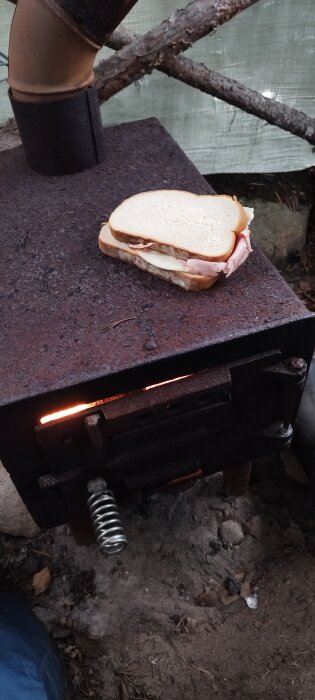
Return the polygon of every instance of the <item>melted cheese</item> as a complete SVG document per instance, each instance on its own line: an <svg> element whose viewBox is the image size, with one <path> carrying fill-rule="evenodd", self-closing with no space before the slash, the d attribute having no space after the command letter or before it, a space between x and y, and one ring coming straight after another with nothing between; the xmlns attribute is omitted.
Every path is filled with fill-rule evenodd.
<svg viewBox="0 0 315 700"><path fill-rule="evenodd" d="M161 269L168 270L176 271L189 272L185 266L183 261L175 258L175 257L160 253L156 251L137 251L137 255L147 262L148 264L152 265Z"/></svg>

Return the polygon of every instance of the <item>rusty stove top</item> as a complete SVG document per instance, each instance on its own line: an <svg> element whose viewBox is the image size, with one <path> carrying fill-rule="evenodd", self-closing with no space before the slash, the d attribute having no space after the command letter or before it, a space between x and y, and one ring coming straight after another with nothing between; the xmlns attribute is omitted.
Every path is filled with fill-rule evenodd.
<svg viewBox="0 0 315 700"><path fill-rule="evenodd" d="M186 292L123 263L104 257L98 249L97 240L101 225L124 198L145 189L164 188L184 188L201 194L213 191L156 119L142 121L105 129L107 155L104 163L89 171L71 176L47 177L31 172L26 165L21 146L0 155L1 277L1 405L12 404L29 397L50 396L57 391L58 400L62 398L63 390L71 388L73 397L84 394L87 400L97 386L100 392L118 390L126 383L137 385L223 362L233 357L260 351L277 345L278 329L287 332L294 352L294 335L304 333L306 342L315 337L315 316L309 313L258 249L236 275L226 281L222 279L209 291L196 293Z"/></svg>

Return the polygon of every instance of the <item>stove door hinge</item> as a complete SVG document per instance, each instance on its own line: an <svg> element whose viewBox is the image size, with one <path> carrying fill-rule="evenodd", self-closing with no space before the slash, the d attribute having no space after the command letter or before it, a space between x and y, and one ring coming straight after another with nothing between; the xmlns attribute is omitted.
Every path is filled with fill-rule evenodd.
<svg viewBox="0 0 315 700"><path fill-rule="evenodd" d="M265 445L270 445L270 448L281 449L290 445L293 435L293 428L300 400L302 394L306 379L308 367L304 359L297 357L290 357L275 365L258 370L258 374L274 384L274 419L273 423L251 436L256 440L262 440Z"/></svg>
<svg viewBox="0 0 315 700"><path fill-rule="evenodd" d="M304 359L297 357L290 357L273 366L268 367L260 371L263 378L272 382L275 386L275 420L282 420L285 427L294 422L296 415L299 402L302 394L306 379L308 367Z"/></svg>
<svg viewBox="0 0 315 700"><path fill-rule="evenodd" d="M304 384L307 374L308 366L305 360L299 357L290 357L276 364L256 370L257 373L265 377L269 377L274 381L281 384L294 385L295 389L299 386Z"/></svg>

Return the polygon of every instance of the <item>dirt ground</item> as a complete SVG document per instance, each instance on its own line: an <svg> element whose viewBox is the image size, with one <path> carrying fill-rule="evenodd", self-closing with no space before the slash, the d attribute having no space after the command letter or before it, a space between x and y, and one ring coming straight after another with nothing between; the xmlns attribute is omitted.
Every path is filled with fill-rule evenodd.
<svg viewBox="0 0 315 700"><path fill-rule="evenodd" d="M255 465L248 494L233 499L223 497L221 474L200 482L193 489L174 496L160 494L139 499L122 508L121 513L129 543L128 549L118 556L103 558L95 544L78 547L67 526L40 535L36 540L28 541L1 536L3 576L9 575L18 589L27 595L36 613L47 625L65 662L72 700L83 700L88 697L100 700L211 700L314 700L315 668L315 513L308 487L288 478L279 458ZM45 592L35 596L32 590L32 576L47 565L53 581ZM236 524L237 544L227 544L221 525L232 520ZM257 609L249 608L243 596L257 592ZM242 580L241 593L229 595L239 588L238 578Z"/></svg>

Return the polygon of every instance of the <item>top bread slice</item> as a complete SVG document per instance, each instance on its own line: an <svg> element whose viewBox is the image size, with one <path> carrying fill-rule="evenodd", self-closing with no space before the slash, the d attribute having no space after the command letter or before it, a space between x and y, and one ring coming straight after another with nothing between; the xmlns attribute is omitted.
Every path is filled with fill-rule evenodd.
<svg viewBox="0 0 315 700"><path fill-rule="evenodd" d="M248 216L239 202L234 198L224 195L196 195L190 192L175 190L157 190L140 193L125 200L112 213L109 220L110 229L115 238L128 244L152 244L149 248L186 260L191 257L212 261L226 261L234 250L237 234L247 226Z"/></svg>

